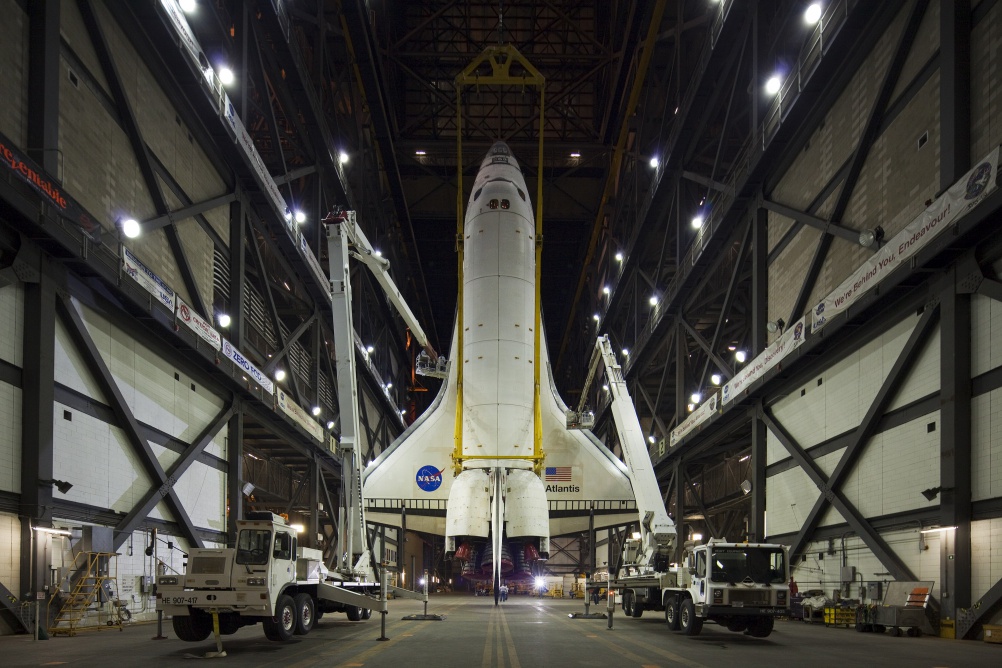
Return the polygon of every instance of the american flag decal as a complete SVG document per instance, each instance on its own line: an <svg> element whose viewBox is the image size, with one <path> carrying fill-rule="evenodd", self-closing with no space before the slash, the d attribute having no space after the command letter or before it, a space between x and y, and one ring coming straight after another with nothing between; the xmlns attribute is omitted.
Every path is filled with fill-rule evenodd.
<svg viewBox="0 0 1002 668"><path fill-rule="evenodd" d="M572 467L568 466L559 466L557 467L546 467L545 472L545 482L570 482L572 479Z"/></svg>

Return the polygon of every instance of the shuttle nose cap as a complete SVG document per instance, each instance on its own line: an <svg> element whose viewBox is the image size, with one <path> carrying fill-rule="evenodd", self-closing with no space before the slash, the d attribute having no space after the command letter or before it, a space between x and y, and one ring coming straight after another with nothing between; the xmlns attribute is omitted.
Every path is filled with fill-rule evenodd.
<svg viewBox="0 0 1002 668"><path fill-rule="evenodd" d="M482 162L481 169L492 164L507 164L519 169L518 164L506 142L502 141L498 141L494 143Z"/></svg>

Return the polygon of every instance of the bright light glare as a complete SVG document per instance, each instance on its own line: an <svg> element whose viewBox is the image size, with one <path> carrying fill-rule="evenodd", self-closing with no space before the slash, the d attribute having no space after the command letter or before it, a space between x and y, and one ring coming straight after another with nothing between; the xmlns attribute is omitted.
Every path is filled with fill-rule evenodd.
<svg viewBox="0 0 1002 668"><path fill-rule="evenodd" d="M610 294L611 290L609 286L604 286L603 289L603 294L608 295Z"/></svg>
<svg viewBox="0 0 1002 668"><path fill-rule="evenodd" d="M692 403L697 404L701 401L701 393L697 392L695 392L691 395L690 400L691 398Z"/></svg>
<svg viewBox="0 0 1002 668"><path fill-rule="evenodd" d="M622 252L617 252L615 255L615 259L617 262L621 262L624 260L624 256Z"/></svg>
<svg viewBox="0 0 1002 668"><path fill-rule="evenodd" d="M347 153L343 151L339 153L339 155L338 159L341 164L345 164L349 162L349 157Z"/></svg>
<svg viewBox="0 0 1002 668"><path fill-rule="evenodd" d="M220 81L223 85L228 86L233 83L235 78L233 71L229 68L224 66L219 69L218 76Z"/></svg>
<svg viewBox="0 0 1002 668"><path fill-rule="evenodd" d="M593 318L596 322L600 321L600 317L598 313L594 313L596 314L593 314Z"/></svg>
<svg viewBox="0 0 1002 668"><path fill-rule="evenodd" d="M651 168L656 169L657 169L659 165L659 160L657 156L651 158L649 164Z"/></svg>
<svg viewBox="0 0 1002 668"><path fill-rule="evenodd" d="M286 375L286 372L282 369L277 369L275 373L275 380L280 382L285 379Z"/></svg>
<svg viewBox="0 0 1002 668"><path fill-rule="evenodd" d="M541 577L537 577L536 579L535 577L535 586L538 588L543 588L545 585L545 579Z"/></svg>
<svg viewBox="0 0 1002 668"><path fill-rule="evenodd" d="M370 345L366 347L366 352L370 354L374 352L374 347Z"/></svg>
<svg viewBox="0 0 1002 668"><path fill-rule="evenodd" d="M334 428L335 424L336 423L332 420L330 421L328 421L326 425L327 429L330 430Z"/></svg>
<svg viewBox="0 0 1002 668"><path fill-rule="evenodd" d="M765 89L766 93L770 95L774 95L778 93L781 87L781 80L778 75L774 75L768 79L765 85Z"/></svg>
<svg viewBox="0 0 1002 668"><path fill-rule="evenodd" d="M745 351L740 350L735 352L735 358L739 363L743 363L747 360L747 355Z"/></svg>
<svg viewBox="0 0 1002 668"><path fill-rule="evenodd" d="M219 314L217 319L219 326L225 328L230 326L231 322L231 318L228 314L222 313L224 314Z"/></svg>
<svg viewBox="0 0 1002 668"><path fill-rule="evenodd" d="M704 221L702 216L696 216L691 220L691 225L693 229L700 229L702 226Z"/></svg>
<svg viewBox="0 0 1002 668"><path fill-rule="evenodd" d="M809 5L806 9L804 15L804 22L809 25L814 25L820 20L822 13L822 7L820 2L816 2Z"/></svg>
<svg viewBox="0 0 1002 668"><path fill-rule="evenodd" d="M314 406L311 410L312 414L315 416L319 416L321 412L321 408L318 406Z"/></svg>
<svg viewBox="0 0 1002 668"><path fill-rule="evenodd" d="M179 5L183 12L190 14L194 12L197 8L197 4L195 0L180 0Z"/></svg>
<svg viewBox="0 0 1002 668"><path fill-rule="evenodd" d="M625 348L621 350L623 351L622 352L623 356L629 356L629 349Z"/></svg>
<svg viewBox="0 0 1002 668"><path fill-rule="evenodd" d="M569 154L571 158L579 158L581 157L581 153L577 152L573 152Z"/></svg>
<svg viewBox="0 0 1002 668"><path fill-rule="evenodd" d="M306 221L306 216L304 212L300 210L297 210L294 215L296 223L301 224Z"/></svg>
<svg viewBox="0 0 1002 668"><path fill-rule="evenodd" d="M139 236L141 232L141 228L139 223L135 219L129 218L122 221L122 231L125 236L129 238L135 238Z"/></svg>
<svg viewBox="0 0 1002 668"><path fill-rule="evenodd" d="M720 374L712 374L711 377L711 381L713 385L719 386L721 382L722 378Z"/></svg>
<svg viewBox="0 0 1002 668"><path fill-rule="evenodd" d="M415 153L415 155L420 156L424 156L426 155L426 151L424 150L416 150Z"/></svg>
<svg viewBox="0 0 1002 668"><path fill-rule="evenodd" d="M703 537L701 533L693 533L692 536L692 540L697 542L702 540Z"/></svg>
<svg viewBox="0 0 1002 668"><path fill-rule="evenodd" d="M649 297L649 304L652 306L656 306L658 302L658 297L656 295Z"/></svg>
<svg viewBox="0 0 1002 668"><path fill-rule="evenodd" d="M293 524L289 525L291 529L295 530L298 533L303 533L305 529L304 525L296 523L297 524Z"/></svg>

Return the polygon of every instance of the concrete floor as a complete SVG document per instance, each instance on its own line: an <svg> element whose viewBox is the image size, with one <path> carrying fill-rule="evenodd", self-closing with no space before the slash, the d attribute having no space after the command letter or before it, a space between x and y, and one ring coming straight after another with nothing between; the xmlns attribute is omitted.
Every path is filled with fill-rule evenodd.
<svg viewBox="0 0 1002 668"><path fill-rule="evenodd" d="M770 667L789 665L828 665L941 667L1002 665L1002 646L975 641L953 641L930 637L914 638L857 633L849 629L781 621L768 639L755 639L708 623L699 637L691 638L668 632L661 614L648 613L640 619L628 619L617 610L612 631L607 620L571 620L567 614L583 611L583 602L516 597L496 608L492 599L463 594L433 595L428 612L446 615L445 621L402 621L401 616L422 612L422 603L402 600L391 601L385 630L389 640L379 642L380 622L377 614L365 622L349 622L342 614L326 615L310 634L281 644L265 640L259 624L222 639L227 656L214 661L244 668L255 666L322 666L420 668L534 668L538 666L652 667L657 666L713 666ZM175 639L169 622L164 625L168 640L152 640L156 625L134 624L123 629L91 632L36 642L24 636L0 636L0 666L92 666L106 668L169 666L200 657L216 648L213 640L189 644Z"/></svg>

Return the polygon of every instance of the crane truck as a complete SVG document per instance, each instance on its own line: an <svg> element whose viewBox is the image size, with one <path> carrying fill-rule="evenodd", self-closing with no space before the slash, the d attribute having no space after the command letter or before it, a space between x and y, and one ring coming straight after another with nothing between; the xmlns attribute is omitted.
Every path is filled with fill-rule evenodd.
<svg viewBox="0 0 1002 668"><path fill-rule="evenodd" d="M356 565L354 579L347 579L343 573L331 573L324 565L321 551L297 546L296 530L280 516L261 511L248 513L247 519L238 521L236 548L195 548L190 550L186 572L181 575L158 575L157 580L157 608L172 617L173 630L179 639L191 642L204 641L213 631L213 615L217 615L219 634L233 634L241 627L263 622L264 633L270 640L285 641L296 635L307 635L324 612L344 612L352 622L369 618L377 587L368 576L367 556Z"/></svg>
<svg viewBox="0 0 1002 668"><path fill-rule="evenodd" d="M647 610L663 611L669 629L694 636L699 634L705 621L714 622L736 632L743 631L754 637L766 637L772 632L775 617L786 614L789 604L789 565L786 545L711 540L704 544L688 541L683 544L681 564L671 562L676 546L676 528L665 509L641 428L620 367L607 336L598 337L582 396L582 403L601 360L604 367L611 398L610 408L636 497L640 529L625 541L619 569L614 578L610 577L609 588L621 591L623 613L638 618ZM584 410L583 402L578 408L579 413Z"/></svg>

